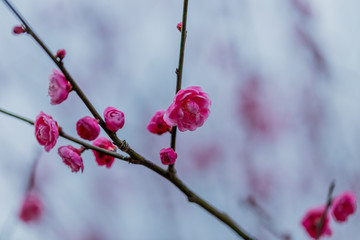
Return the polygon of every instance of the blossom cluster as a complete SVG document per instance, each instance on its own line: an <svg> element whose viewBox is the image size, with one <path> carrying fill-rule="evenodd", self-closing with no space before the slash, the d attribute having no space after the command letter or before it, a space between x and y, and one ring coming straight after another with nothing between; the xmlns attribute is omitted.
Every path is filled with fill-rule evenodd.
<svg viewBox="0 0 360 240"><path fill-rule="evenodd" d="M160 110L155 113L151 119L147 127L149 132L160 135L167 132L171 132L172 127L177 126L180 132L188 131L193 131L204 124L210 113L211 100L209 98L208 94L202 91L201 87L193 86L181 90L176 94L173 101L167 110ZM177 155L172 148L167 148L160 151L160 156L161 162L165 165L170 165L174 163L177 157Z"/></svg>
<svg viewBox="0 0 360 240"><path fill-rule="evenodd" d="M160 135L167 132L171 132L172 128L176 126L181 132L188 131L193 131L202 126L210 114L210 110L211 102L207 93L203 92L201 88L197 86L193 86L181 90L176 94L173 101L170 105L167 110L158 110L151 119L147 127L149 132ZM44 146L45 150L49 151L55 146L60 133L57 122L50 116L42 112L40 112L35 121L35 135L40 145ZM85 116L76 122L76 130L79 136L84 139L90 141L94 141L93 145L111 151L117 150L110 140L104 137L98 138L100 133L99 119L95 119L89 116ZM54 69L49 78L49 89L50 103L54 106L65 101L73 88L71 84L66 78L63 73ZM77 149L69 145L58 148L58 153L63 160L64 164L70 167L72 172L76 172L83 171L84 168L81 154L84 149ZM113 107L107 107L103 114L106 127L110 132L116 132L124 127L125 117L123 112ZM165 148L160 151L160 156L161 162L165 165L170 165L175 162L177 155L172 148ZM100 166L104 165L109 169L114 161L114 157L95 151L93 151L96 161ZM62 61L65 56L65 50L62 49L57 52L56 57Z"/></svg>
<svg viewBox="0 0 360 240"><path fill-rule="evenodd" d="M34 124L35 128L35 136L40 145L44 146L45 151L49 151L55 146L60 133L61 135L57 122L52 117L42 112L39 113ZM115 151L116 148L109 139L103 137L99 137L100 131L99 120L93 118L88 116L86 116L76 121L76 130L79 136L84 139L90 141L94 140L93 145L111 151ZM72 88L71 84L66 78L63 73L55 69L49 78L49 90L50 102L53 106L59 104L66 100ZM83 161L80 154L86 149L82 148L78 149L70 145L58 147L58 154L62 159L64 164L70 168L72 172L83 172L84 168ZM123 112L113 107L109 107L104 110L104 119L106 127L112 132L116 132L124 126L125 121L125 117ZM93 151L97 163L100 166L106 165L107 169L111 167L114 161L114 157L103 154L96 151ZM65 50L58 50L56 57L62 60L65 55Z"/></svg>
<svg viewBox="0 0 360 240"><path fill-rule="evenodd" d="M330 227L330 219L329 212L325 215L326 206L323 206L312 208L308 210L302 220L302 225L311 238L316 239L317 237L328 236L332 236L332 231ZM334 198L330 207L329 211L334 220L339 223L346 222L349 216L355 213L356 209L356 197L354 193L350 191L346 191L339 195Z"/></svg>
<svg viewBox="0 0 360 240"><path fill-rule="evenodd" d="M151 119L147 127L149 132L159 135L172 131L176 126L181 132L188 131L193 131L202 126L209 116L211 102L207 93L203 92L200 87L194 86L178 91L173 101L167 109L157 111ZM63 134L57 122L50 116L41 111L36 118L34 125L36 138L40 145L48 152L55 147L58 137ZM108 151L116 151L114 144L107 137L99 137L101 129L99 124L101 120L88 116L84 116L76 122L76 132L81 138L92 142L93 146L99 147ZM49 84L48 93L51 105L56 105L60 104L66 100L73 89L72 84L61 71L53 70L49 78ZM79 148L69 145L59 147L57 151L63 162L67 166L74 172L84 171L84 164L81 155L86 149L83 145ZM40 198L35 194L28 194L25 199L19 215L20 219L26 222L35 221L40 218L43 207ZM103 113L105 130L115 133L124 127L125 122L125 116L123 112L114 107L107 107ZM177 158L177 154L173 148L165 148L160 151L161 164L170 165L174 164ZM109 168L113 165L114 157L92 149L93 154L98 165ZM66 54L64 49L57 51L55 57L61 64ZM14 32L22 32L19 26Z"/></svg>

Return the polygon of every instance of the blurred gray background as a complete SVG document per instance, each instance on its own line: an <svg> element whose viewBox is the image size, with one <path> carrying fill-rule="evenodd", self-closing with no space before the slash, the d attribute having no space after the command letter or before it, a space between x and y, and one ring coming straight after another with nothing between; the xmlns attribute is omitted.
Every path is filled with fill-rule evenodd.
<svg viewBox="0 0 360 240"><path fill-rule="evenodd" d="M195 131L178 134L177 148L178 158L176 165L179 177L193 190L233 218L251 234L261 240L285 239L284 234L290 235L292 240L309 239L300 224L306 209L325 203L330 181L336 180L335 195L347 189L360 194L360 111L359 107L360 77L360 2L355 0L332 1L324 0L248 0L190 1L183 81L183 87L200 86L208 93L212 101L211 114L205 125ZM189 203L183 194L162 178L143 167L116 161L110 170L97 165L91 152L84 152L84 173L73 174L62 162L57 153L57 147L74 143L60 138L55 149L48 153L36 142L33 126L0 114L0 238L5 240L40 239L99 240L143 240L238 239L234 232L197 206ZM126 118L125 127L117 133L119 137L128 141L131 147L155 163L160 165L159 150L169 146L170 134L157 136L147 132L146 125L156 110L168 108L174 95L181 33L175 27L181 21L183 1L177 0L130 1L118 0L93 1L89 0L14 0L13 2L52 51L62 48L66 49L65 65L100 113L109 105L124 111ZM48 77L55 66L35 42L28 35L14 36L11 29L19 23L1 2L0 10L0 107L33 119L41 111L53 116L66 132L76 136L75 122L79 119L90 114L74 92L66 101L59 105L51 106L48 94ZM39 161L36 178L36 186L45 204L44 216L39 223L27 224L18 221L17 216L26 187L32 164L38 157ZM357 239L360 233L358 225L360 218L358 212L346 224L330 223L334 235L328 239Z"/></svg>

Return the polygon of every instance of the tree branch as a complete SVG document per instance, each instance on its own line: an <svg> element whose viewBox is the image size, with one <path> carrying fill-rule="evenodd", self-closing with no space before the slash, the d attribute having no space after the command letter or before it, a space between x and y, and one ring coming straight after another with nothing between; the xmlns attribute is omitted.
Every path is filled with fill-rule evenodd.
<svg viewBox="0 0 360 240"><path fill-rule="evenodd" d="M70 136L61 131L59 134L64 138L82 145L87 148L100 152L131 163L140 164L152 170L165 178L172 183L187 196L188 200L195 203L227 225L245 240L255 240L251 237L229 217L211 205L191 191L179 178L146 159L128 146L126 142L119 139L116 134L107 129L104 121L102 118L65 68L62 62L57 60L55 57L35 33L27 22L11 4L6 0L2 0L24 25L26 30L43 49L63 73L72 86L74 91L75 91L95 118L99 120L99 124L113 141L114 144L121 150L130 155L130 159L119 154L99 148ZM178 77L181 81L185 45L186 31L186 24L187 6L188 0L184 0L184 5L183 22L182 37L180 53L179 68L177 72ZM8 112L3 109L1 112L32 124L33 122L17 115Z"/></svg>

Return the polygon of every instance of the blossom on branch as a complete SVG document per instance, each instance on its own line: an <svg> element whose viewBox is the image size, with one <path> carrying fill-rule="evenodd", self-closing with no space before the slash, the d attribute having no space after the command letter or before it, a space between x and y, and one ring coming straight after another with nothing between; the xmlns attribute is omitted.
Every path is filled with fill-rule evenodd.
<svg viewBox="0 0 360 240"><path fill-rule="evenodd" d="M313 208L307 211L305 215L302 220L302 225L305 229L311 238L315 239L316 238L320 227L321 221L321 219L325 210L325 206L321 206L319 207ZM319 233L319 237L324 236L331 236L332 232L329 226L329 217L328 213L325 217L321 230Z"/></svg>
<svg viewBox="0 0 360 240"><path fill-rule="evenodd" d="M123 112L116 109L117 108L111 107L107 107L104 111L104 118L106 126L110 131L115 132L122 128L123 128L125 121L125 117Z"/></svg>
<svg viewBox="0 0 360 240"><path fill-rule="evenodd" d="M177 156L177 155L172 148L165 148L167 149L162 149L160 152L160 157L162 164L166 165L170 165L175 163Z"/></svg>
<svg viewBox="0 0 360 240"><path fill-rule="evenodd" d="M333 201L331 211L332 215L337 222L343 222L347 221L347 218L356 211L356 197L354 193L350 191L346 191L336 197Z"/></svg>
<svg viewBox="0 0 360 240"><path fill-rule="evenodd" d="M72 89L72 87L70 83L65 77L62 72L59 71L55 69L53 69L53 73L49 76L49 86L48 93L51 98L51 104L54 105L62 103L63 101L67 99L69 93Z"/></svg>
<svg viewBox="0 0 360 240"><path fill-rule="evenodd" d="M22 221L27 223L37 221L41 218L43 210L43 204L38 195L37 195L33 192L28 192L23 201L21 209L19 213L19 217Z"/></svg>
<svg viewBox="0 0 360 240"><path fill-rule="evenodd" d="M77 121L76 125L76 129L79 136L84 139L91 141L95 139L99 136L100 130L100 128L97 120L88 116L86 116Z"/></svg>
<svg viewBox="0 0 360 240"><path fill-rule="evenodd" d="M25 28L22 26L15 26L13 29L13 33L16 34L21 34L26 32Z"/></svg>
<svg viewBox="0 0 360 240"><path fill-rule="evenodd" d="M182 22L179 22L177 25L177 28L181 33L182 29Z"/></svg>
<svg viewBox="0 0 360 240"><path fill-rule="evenodd" d="M107 168L110 168L112 165L114 161L114 157L92 150L98 164L100 166L106 165ZM100 137L94 141L93 144L93 145L98 147L103 148L110 151L114 151L116 148L112 143L111 141L104 137Z"/></svg>
<svg viewBox="0 0 360 240"><path fill-rule="evenodd" d="M61 62L63 60L66 54L66 53L65 49L60 49L58 50L57 51L57 52L55 56L55 58L59 58Z"/></svg>
<svg viewBox="0 0 360 240"><path fill-rule="evenodd" d="M35 128L35 134L36 138L40 145L44 146L45 150L45 151L49 152L56 144L57 140L59 136L59 132L58 128L57 123L51 116L49 116L42 112L39 112L41 113L37 116L34 124Z"/></svg>
<svg viewBox="0 0 360 240"><path fill-rule="evenodd" d="M171 130L171 126L168 125L164 120L164 118L165 110L158 110L151 119L147 127L147 130L152 133L160 135L166 132L170 132Z"/></svg>
<svg viewBox="0 0 360 240"><path fill-rule="evenodd" d="M207 93L203 92L201 88L197 86L193 86L181 90L176 94L173 102L166 111L164 116L164 120L168 125L173 126L177 126L181 132L188 130L193 131L204 124L210 113L211 102L209 98Z"/></svg>
<svg viewBox="0 0 360 240"><path fill-rule="evenodd" d="M80 169L82 173L84 169L83 161L81 157L81 153L80 149L77 149L69 145L67 146L63 146L59 148L58 149L58 153L62 159L64 164L71 168L72 172L78 172Z"/></svg>

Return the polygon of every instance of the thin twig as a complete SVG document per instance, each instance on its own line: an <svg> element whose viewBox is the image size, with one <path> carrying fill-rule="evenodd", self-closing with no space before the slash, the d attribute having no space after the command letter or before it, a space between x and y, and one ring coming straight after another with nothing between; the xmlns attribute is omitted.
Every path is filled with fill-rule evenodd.
<svg viewBox="0 0 360 240"><path fill-rule="evenodd" d="M79 144L83 146L87 149L91 149L104 154L112 156L121 160L127 161L127 162L131 161L131 159L115 152L109 151L105 149L95 146L76 138L71 136L67 134L59 127L60 131L59 132L59 136L60 136L71 141ZM34 121L28 119L17 114L12 113L4 109L1 109L0 107L0 112L10 116L26 122L32 125L34 125ZM130 162L133 163L137 163L135 162Z"/></svg>
<svg viewBox="0 0 360 240"><path fill-rule="evenodd" d="M60 129L59 135L62 137L79 144L86 148L94 150L114 157L118 159L126 161L131 163L138 164L142 165L152 170L162 176L166 179L172 183L181 191L186 195L189 201L195 203L200 206L234 230L237 233L244 239L249 240L254 240L243 230L228 216L224 213L221 212L213 206L198 196L187 187L178 177L169 175L169 172L158 166L135 152L131 152L131 155L136 157L132 159L129 159L117 153L113 152L94 146L76 138L66 134ZM0 108L0 112L10 116L21 120L29 123L33 125L34 122L26 118L10 112Z"/></svg>
<svg viewBox="0 0 360 240"><path fill-rule="evenodd" d="M318 240L321 234L325 221L327 214L332 202L332 194L335 187L335 181L332 181L330 186L329 189L327 197L327 201L325 210L322 215L318 227L317 225L316 240Z"/></svg>
<svg viewBox="0 0 360 240"><path fill-rule="evenodd" d="M0 108L0 112L1 112L5 114L13 117L26 122L32 125L34 125L34 122L33 121L18 115L10 112L6 110Z"/></svg>
<svg viewBox="0 0 360 240"><path fill-rule="evenodd" d="M64 67L62 62L58 61L36 34L34 32L26 21L11 4L7 0L3 0L9 8L20 20L25 26L27 31L43 49L60 69L72 86L74 91L75 91L95 118L99 120L99 124L113 141L115 145L119 147L119 149L130 155L130 158L126 158L120 155L88 144L80 140L76 140L60 131L60 136L83 145L85 147L101 152L119 159L125 160L136 164L140 164L152 170L165 178L171 182L188 197L189 201L195 203L204 209L234 230L241 237L246 240L254 240L229 217L225 214L221 212L191 191L180 179L153 163L146 159L128 146L126 142L119 139L116 134L107 129L103 120L91 103ZM183 56L185 41L182 41L182 53L179 57L183 59ZM184 29L186 29L186 13L184 13L185 17L183 25ZM186 33L183 29L182 35L182 39L186 37ZM30 123L32 122L27 121L21 117L15 117ZM185 0L184 5L187 10L187 0ZM181 70L183 63L181 63ZM13 116L14 115L9 114L7 115Z"/></svg>
<svg viewBox="0 0 360 240"><path fill-rule="evenodd" d="M185 45L187 33L187 27L186 29L187 23L188 2L188 0L184 0L183 11L182 21L181 36L180 47L179 60L178 67L176 70L177 79L176 90L175 95L181 88L182 78L183 68L185 49ZM170 146L175 152L176 142L177 126L173 126L171 132L171 141ZM171 175L175 175L176 173L174 166L174 164L170 164L172 165L169 165L168 170Z"/></svg>
<svg viewBox="0 0 360 240"><path fill-rule="evenodd" d="M115 133L114 133L107 128L103 119L80 88L64 66L62 61L58 61L45 44L38 36L31 27L24 17L22 17L20 13L16 9L8 0L3 0L4 2L23 24L25 26L26 32L32 36L33 38L41 47L58 67L72 86L72 90L75 91L80 98L92 114L99 122L99 124L113 141L115 145L117 145L120 150L127 150L126 142L119 140Z"/></svg>
<svg viewBox="0 0 360 240"><path fill-rule="evenodd" d="M275 228L273 224L273 220L265 209L261 206L259 204L253 196L249 195L245 201L258 215L260 218L261 223L264 227L266 229L275 237L279 239L286 240L290 240L291 238L290 234L286 233L281 233Z"/></svg>

